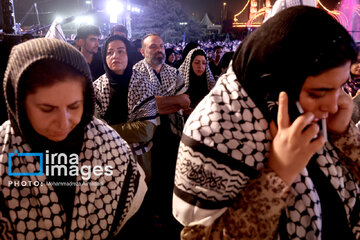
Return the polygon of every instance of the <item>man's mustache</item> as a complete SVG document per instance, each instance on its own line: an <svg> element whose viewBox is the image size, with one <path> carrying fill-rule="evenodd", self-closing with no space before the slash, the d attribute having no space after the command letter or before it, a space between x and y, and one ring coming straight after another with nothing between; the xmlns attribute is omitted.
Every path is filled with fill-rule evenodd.
<svg viewBox="0 0 360 240"><path fill-rule="evenodd" d="M164 53L160 52L157 52L156 55L160 54L164 57L165 56Z"/></svg>

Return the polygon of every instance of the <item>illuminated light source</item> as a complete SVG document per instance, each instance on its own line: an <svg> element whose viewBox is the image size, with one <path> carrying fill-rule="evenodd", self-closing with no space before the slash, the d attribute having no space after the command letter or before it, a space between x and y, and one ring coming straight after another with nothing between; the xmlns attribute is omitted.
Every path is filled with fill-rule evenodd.
<svg viewBox="0 0 360 240"><path fill-rule="evenodd" d="M185 22L179 22L179 25L187 25L189 23Z"/></svg>
<svg viewBox="0 0 360 240"><path fill-rule="evenodd" d="M94 24L94 20L93 17L89 16L79 16L75 18L74 22L78 24L82 24L85 23L90 24Z"/></svg>
<svg viewBox="0 0 360 240"><path fill-rule="evenodd" d="M238 20L237 17L244 11L249 4L250 2L250 0L248 0L246 4L245 5L242 10L235 15L234 16L234 21L235 23L239 21Z"/></svg>
<svg viewBox="0 0 360 240"><path fill-rule="evenodd" d="M266 12L267 7L265 7L256 12L253 18L249 19L247 23L246 22L246 27L258 27L262 24L258 24L254 23L256 24L252 23L256 20L255 19L265 14Z"/></svg>
<svg viewBox="0 0 360 240"><path fill-rule="evenodd" d="M327 8L322 4L320 0L317 0L317 3L326 11L336 20L341 24L344 26L346 26L347 25L349 20L348 19L344 13L340 11L336 10L332 10L332 11Z"/></svg>
<svg viewBox="0 0 360 240"><path fill-rule="evenodd" d="M56 15L55 20L57 23L61 23L63 21L63 17L59 16L57 16Z"/></svg>
<svg viewBox="0 0 360 240"><path fill-rule="evenodd" d="M107 2L106 9L107 13L109 13L110 17L110 23L117 23L117 19L118 15L124 11L124 5L116 0L110 0Z"/></svg>
<svg viewBox="0 0 360 240"><path fill-rule="evenodd" d="M84 2L87 3L85 4L91 5L91 0L88 0Z"/></svg>
<svg viewBox="0 0 360 240"><path fill-rule="evenodd" d="M123 12L124 8L124 5L118 1L114 0L109 0L107 3L106 7L106 11L111 15L111 14L115 14L117 15Z"/></svg>
<svg viewBox="0 0 360 240"><path fill-rule="evenodd" d="M136 7L132 7L131 9L131 13L132 12L140 13L140 8Z"/></svg>

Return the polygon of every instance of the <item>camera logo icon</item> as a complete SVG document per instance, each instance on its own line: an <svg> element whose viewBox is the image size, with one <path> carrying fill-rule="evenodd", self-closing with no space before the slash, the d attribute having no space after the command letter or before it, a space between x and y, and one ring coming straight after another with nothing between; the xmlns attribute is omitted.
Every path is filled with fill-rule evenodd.
<svg viewBox="0 0 360 240"><path fill-rule="evenodd" d="M17 153L19 152L15 150L14 153L10 153L8 154L9 170L9 176L42 176L43 174L43 153ZM28 156L35 157L39 157L40 161L40 171L38 172L29 173L25 172L12 172L12 159L15 155L15 157L17 156L21 157L24 156L24 157Z"/></svg>

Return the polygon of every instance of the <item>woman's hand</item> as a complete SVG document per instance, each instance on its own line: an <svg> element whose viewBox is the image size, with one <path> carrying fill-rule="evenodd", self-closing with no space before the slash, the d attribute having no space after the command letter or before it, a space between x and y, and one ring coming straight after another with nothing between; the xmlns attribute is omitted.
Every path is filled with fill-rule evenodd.
<svg viewBox="0 0 360 240"><path fill-rule="evenodd" d="M349 124L350 123L353 110L353 99L347 94L342 90L340 90L340 94L338 98L338 111L334 114L329 114L329 116L327 119L327 127L328 131L338 134L344 133L348 128Z"/></svg>
<svg viewBox="0 0 360 240"><path fill-rule="evenodd" d="M325 141L323 137L319 136L318 138L314 139L319 130L319 126L311 121L314 119L314 114L309 112L300 116L291 124L288 111L288 97L285 92L281 92L279 96L279 108L277 116L278 126L277 128L273 120L270 124L270 128L273 139L269 159L269 167L273 169L288 185L292 184L296 177L305 167L315 152L319 150L324 145Z"/></svg>
<svg viewBox="0 0 360 240"><path fill-rule="evenodd" d="M179 94L181 95L169 96L155 96L158 112L161 115L167 114L171 114L180 110L180 109L184 109L185 110L189 108L191 102L189 96L186 94Z"/></svg>

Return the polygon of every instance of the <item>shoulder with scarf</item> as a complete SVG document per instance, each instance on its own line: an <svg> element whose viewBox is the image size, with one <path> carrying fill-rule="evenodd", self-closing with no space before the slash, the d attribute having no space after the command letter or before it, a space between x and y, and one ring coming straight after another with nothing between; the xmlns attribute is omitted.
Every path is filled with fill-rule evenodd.
<svg viewBox="0 0 360 240"><path fill-rule="evenodd" d="M102 117L105 114L110 102L110 85L108 77L104 74L97 79L97 80L93 82L94 91L96 106L95 104L96 110Z"/></svg>
<svg viewBox="0 0 360 240"><path fill-rule="evenodd" d="M138 209L142 201L147 188L144 181L144 172L135 160L127 143L110 127L99 120L94 119L87 126L85 131L83 147L78 157L79 161L79 169L100 166L104 169L109 166L113 168L112 176L92 174L89 179L83 179L80 173L75 181L88 184L76 185L74 210L70 238L82 238L87 239L89 235L101 239L117 234L126 222ZM8 186L7 182L20 178L8 175L8 154L15 151L22 152L31 152L30 148L20 137L15 135L9 121L0 126L0 149L1 189L6 202L7 210L2 204L0 210L3 229L2 236L10 236L9 229L5 223L12 226L14 232L26 238L32 234L28 230L26 236L21 234L24 232L23 226L28 226L30 219L24 219L20 217L27 212L31 212L32 218L37 219L36 229L31 232L39 238L61 238L65 232L65 214L51 185L44 184L38 187L28 186L20 188ZM12 162L13 172L33 172L40 171L39 163L35 163L33 158L17 157ZM45 182L47 177L43 176L22 176L20 180ZM18 205L22 200L21 196L25 196L30 201L38 204L29 206L25 209ZM45 208L56 216L51 218L40 209ZM109 215L106 225L100 224L104 214ZM8 219L5 214L10 211L15 212L14 218ZM101 185L95 187L90 184L96 182ZM100 205L107 213L98 210ZM101 229L102 234L93 230ZM106 211L108 205L112 211ZM84 217L89 220L84 222Z"/></svg>
<svg viewBox="0 0 360 240"><path fill-rule="evenodd" d="M157 111L156 106L155 96L172 96L186 92L185 91L185 87L184 80L179 73L178 70L164 63L160 71L161 83L155 74L152 68L148 65L144 59L133 66L133 74L130 81L129 90L129 121L152 119L156 118Z"/></svg>
<svg viewBox="0 0 360 240"><path fill-rule="evenodd" d="M265 157L262 153L266 152L270 147L268 124L258 109L251 109L254 105L249 97L244 98L238 102L236 100L245 93L235 78L235 74L227 74L219 80L221 88L214 88L188 120L186 124L180 145L175 179L174 200L174 207L173 214L183 225L188 226L183 230L182 239L195 239L200 236L220 236L224 226L235 227L230 223L243 225L237 228L235 234L249 234L251 228L256 229L261 233L275 233L282 209L293 199L288 187L276 174L267 168L263 170ZM256 144L245 140L250 137L256 140ZM260 152L253 156L251 152ZM250 202L256 202L256 206ZM232 236L228 232L226 236ZM258 235L252 235L255 239Z"/></svg>
<svg viewBox="0 0 360 240"><path fill-rule="evenodd" d="M231 70L220 78L218 84L202 102L187 121L180 146L177 164L175 180L173 214L182 224L186 226L182 233L182 239L198 239L198 237L226 239L226 237L246 239L273 239L277 232L281 212L289 207L301 210L307 205L297 198L313 198L311 186L303 185L302 178L309 180L306 168L303 170L290 189L275 173L266 167L266 158L271 145L271 137L268 123L261 112L250 98L237 80L235 75ZM326 165L339 159L330 143L319 154L319 162ZM346 169L339 169L333 182L348 182L351 187L354 180L348 177ZM352 200L356 197L356 189L344 187L341 191L347 192ZM320 228L317 221L306 223ZM294 217L288 220L297 224L299 220ZM306 189L310 192L309 196L300 193ZM324 167L323 172L332 171ZM294 204L294 194L296 200Z"/></svg>

